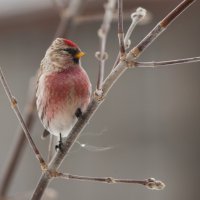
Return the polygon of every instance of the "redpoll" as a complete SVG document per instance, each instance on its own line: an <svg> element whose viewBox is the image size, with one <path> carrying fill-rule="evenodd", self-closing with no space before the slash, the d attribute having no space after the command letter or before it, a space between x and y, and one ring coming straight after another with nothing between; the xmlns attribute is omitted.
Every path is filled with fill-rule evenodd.
<svg viewBox="0 0 200 200"><path fill-rule="evenodd" d="M77 120L81 116L83 112L85 112L90 101L91 89L91 84L87 74L80 64L80 59L84 54L76 44L69 40L61 38L57 38L51 45L46 52L45 56L41 62L38 79L37 86L36 99L37 97L36 103L39 117L43 125L48 132L56 136L60 137L59 145L55 147L61 149L62 143L62 137L67 137Z"/></svg>

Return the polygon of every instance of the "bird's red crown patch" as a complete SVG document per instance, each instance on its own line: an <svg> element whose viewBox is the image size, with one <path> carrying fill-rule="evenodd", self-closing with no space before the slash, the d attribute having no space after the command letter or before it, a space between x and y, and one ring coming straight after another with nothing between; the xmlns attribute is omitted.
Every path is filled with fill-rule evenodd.
<svg viewBox="0 0 200 200"><path fill-rule="evenodd" d="M69 46L73 47L77 47L77 45L70 40L64 39L64 43Z"/></svg>

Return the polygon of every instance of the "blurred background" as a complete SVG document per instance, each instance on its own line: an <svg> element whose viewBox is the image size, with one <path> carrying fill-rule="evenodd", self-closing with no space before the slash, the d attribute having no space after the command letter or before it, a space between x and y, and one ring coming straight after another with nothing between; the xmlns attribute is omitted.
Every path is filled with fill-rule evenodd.
<svg viewBox="0 0 200 200"><path fill-rule="evenodd" d="M145 200L184 200L200 198L199 182L200 176L200 162L199 158L200 150L200 63L195 63L152 69L137 69L127 70L110 92L107 98L88 125L78 142L97 147L96 151L92 148L82 149L77 143L61 166L62 171L74 174L93 176L110 176L118 178L127 178L144 179L152 177L165 181L166 187L163 191L151 191L142 186L126 184L110 185L99 183L61 180L57 179L50 183L52 198L48 197L46 199L62 200L67 199L72 200L76 199L99 200L130 199ZM34 76L47 49L53 39L60 20L58 11L51 0L9 0L0 0L0 64L22 112L26 104L30 78ZM199 38L200 32L199 17L200 2L198 0L172 24L165 33L160 36L145 52L138 60L143 61L158 61L197 56L200 56ZM84 2L75 20L75 24L72 29L68 30L68 38L76 42L87 55L82 60L82 64L88 73L94 88L96 83L98 68L98 62L94 56L95 52L99 50L99 40L97 36L97 31L101 24L104 10L103 5L106 1L84 0ZM124 0L125 30L129 27L131 21L129 15L139 6L143 7L149 11L149 19L145 24L137 26L131 38L132 46L136 44L170 11L182 0ZM7 160L10 155L16 139L19 126L18 121L11 108L3 90L0 85L0 163L1 177L4 172ZM19 196L24 199L23 195L31 194L34 189L41 174L40 168L30 147L26 146L7 196ZM118 52L117 26L116 21L112 24L107 43L107 51L110 59L106 62L106 75L111 69ZM43 128L36 114L36 121L31 131L35 142L45 157L47 156L48 140L40 140ZM101 151L103 147L111 147L110 151Z"/></svg>

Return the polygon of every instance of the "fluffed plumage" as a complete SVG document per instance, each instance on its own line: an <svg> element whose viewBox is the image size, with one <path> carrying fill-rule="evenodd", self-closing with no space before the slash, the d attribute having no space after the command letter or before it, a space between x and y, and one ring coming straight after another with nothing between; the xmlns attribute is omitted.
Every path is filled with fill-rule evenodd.
<svg viewBox="0 0 200 200"><path fill-rule="evenodd" d="M78 117L84 112L85 112L90 101L91 91L91 84L87 74L80 64L80 59L84 54L76 44L69 40L61 38L57 38L48 49L45 56L41 62L38 78L37 84L36 99L37 97L36 103L39 117L44 127L53 135L58 136L61 134L62 137L67 137L72 128L76 122Z"/></svg>

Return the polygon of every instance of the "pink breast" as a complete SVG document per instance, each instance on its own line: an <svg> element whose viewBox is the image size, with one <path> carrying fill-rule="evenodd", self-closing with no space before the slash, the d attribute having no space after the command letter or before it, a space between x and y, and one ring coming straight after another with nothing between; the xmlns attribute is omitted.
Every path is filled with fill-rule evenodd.
<svg viewBox="0 0 200 200"><path fill-rule="evenodd" d="M74 114L76 110L77 109L75 105L80 106L84 109L86 108L90 100L90 83L86 73L79 67L72 67L59 72L54 72L46 77L45 80L45 87L44 98L45 110L46 116L48 120L52 119L56 114L57 113L64 110L66 113L70 108L68 107L73 106L74 108Z"/></svg>

